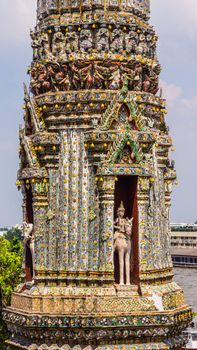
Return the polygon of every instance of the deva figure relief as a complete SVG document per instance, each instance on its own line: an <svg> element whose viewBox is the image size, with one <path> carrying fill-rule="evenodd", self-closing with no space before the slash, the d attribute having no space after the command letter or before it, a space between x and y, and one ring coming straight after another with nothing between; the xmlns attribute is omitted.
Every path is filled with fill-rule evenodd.
<svg viewBox="0 0 197 350"><path fill-rule="evenodd" d="M62 32L60 31L59 31L55 33L53 37L53 54L59 56L57 55L61 55L60 54L65 52L65 38Z"/></svg>
<svg viewBox="0 0 197 350"><path fill-rule="evenodd" d="M106 24L103 24L95 31L87 25L78 31L73 26L69 25L64 32L59 28L56 28L54 32L49 33L44 31L37 33L31 30L30 35L32 40L33 56L34 60L42 59L49 55L50 51L54 56L61 58L61 55L69 54L72 52L78 53L79 49L83 52L88 52L90 53L93 48L93 43L95 40L95 48L97 52L109 52L110 49L113 54L125 52L128 55L134 54L135 55L140 55L144 57L155 58L156 54L155 53L156 43L157 37L152 34L147 34L141 33L140 35L133 29L125 32L119 27L114 28L113 30L109 30ZM52 48L51 45L51 40L52 42Z"/></svg>
<svg viewBox="0 0 197 350"><path fill-rule="evenodd" d="M96 38L97 50L100 52L104 51L108 51L109 49L109 33L107 28L105 27L107 26L104 26L100 28L97 33Z"/></svg>
<svg viewBox="0 0 197 350"><path fill-rule="evenodd" d="M111 34L111 41L110 48L113 54L114 53L121 53L123 50L123 33L121 29L116 28Z"/></svg>
<svg viewBox="0 0 197 350"><path fill-rule="evenodd" d="M50 50L49 37L47 33L43 32L42 32L40 36L41 52L41 57L46 57L46 55L49 51L50 53Z"/></svg>
<svg viewBox="0 0 197 350"><path fill-rule="evenodd" d="M33 50L33 58L34 60L38 60L40 57L41 44L40 39L38 34L31 30L30 32L31 42L31 46Z"/></svg>
<svg viewBox="0 0 197 350"><path fill-rule="evenodd" d="M79 41L78 36L75 31L69 30L68 31L66 34L65 39L66 49L66 53L69 54L72 52L77 52L78 50L78 43Z"/></svg>
<svg viewBox="0 0 197 350"><path fill-rule="evenodd" d="M92 34L91 30L87 29L83 29L82 31L81 29L80 40L80 47L81 51L86 52L91 52L91 51L93 47L93 41Z"/></svg>
<svg viewBox="0 0 197 350"><path fill-rule="evenodd" d="M138 35L135 31L131 31L127 33L126 33L125 37L125 41L126 53L129 54L135 53L136 51L137 46L138 42Z"/></svg>

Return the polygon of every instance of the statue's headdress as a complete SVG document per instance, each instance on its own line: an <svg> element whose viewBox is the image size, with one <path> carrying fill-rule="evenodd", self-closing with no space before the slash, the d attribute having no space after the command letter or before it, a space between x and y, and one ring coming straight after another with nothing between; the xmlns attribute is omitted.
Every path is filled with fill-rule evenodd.
<svg viewBox="0 0 197 350"><path fill-rule="evenodd" d="M117 211L119 213L121 211L125 211L125 208L122 200L120 206Z"/></svg>

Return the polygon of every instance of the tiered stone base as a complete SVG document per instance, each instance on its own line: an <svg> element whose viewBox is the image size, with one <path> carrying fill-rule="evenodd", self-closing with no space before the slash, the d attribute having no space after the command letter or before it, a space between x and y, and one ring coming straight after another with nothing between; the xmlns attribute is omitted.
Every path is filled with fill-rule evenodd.
<svg viewBox="0 0 197 350"><path fill-rule="evenodd" d="M54 286L44 287L35 285L24 291L13 294L12 306L4 311L4 318L13 337L8 342L8 350L24 349L32 350L132 350L181 349L184 343L181 333L186 328L192 317L191 309L184 302L182 291L175 283L171 282L163 285L142 285L140 295L137 286L122 287L113 285L106 287L79 287L75 286L69 287Z"/></svg>

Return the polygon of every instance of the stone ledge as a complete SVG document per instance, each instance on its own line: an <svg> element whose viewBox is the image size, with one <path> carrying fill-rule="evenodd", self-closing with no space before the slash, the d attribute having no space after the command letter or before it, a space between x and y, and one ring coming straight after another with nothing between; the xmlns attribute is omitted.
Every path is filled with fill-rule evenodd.
<svg viewBox="0 0 197 350"><path fill-rule="evenodd" d="M107 328L131 328L159 326L165 327L178 326L182 324L190 322L192 318L191 308L186 306L172 311L160 312L136 312L130 313L125 310L124 314L118 316L113 313L110 315L105 315L99 314L95 315L83 316L80 314L71 316L59 315L39 314L39 315L22 312L12 308L8 308L2 312L4 319L7 323L30 328L39 328L46 327L48 328L53 327L61 329L86 328L96 329Z"/></svg>
<svg viewBox="0 0 197 350"><path fill-rule="evenodd" d="M108 316L113 315L114 317L136 313L158 313L175 311L181 308L185 308L185 304L183 292L174 282L169 284L158 286L142 286L142 295L138 295L138 288L136 285L126 286L113 286L104 288L96 287L63 287L57 286L44 288L34 285L29 290L25 290L21 293L13 292L11 310L18 312L37 315L42 314L47 314L51 316L61 315L74 317L79 315L86 317L90 315L97 318L97 315Z"/></svg>
<svg viewBox="0 0 197 350"><path fill-rule="evenodd" d="M115 345L117 344L111 345L102 345L97 347L93 347L89 345L87 346L83 346L77 345L73 347L71 347L68 345L59 346L54 344L50 346L46 345L47 344L38 345L34 344L27 346L20 344L17 340L15 341L7 341L7 345L8 344L14 349L36 350L169 350L170 348L164 343L159 343L139 344L123 344Z"/></svg>

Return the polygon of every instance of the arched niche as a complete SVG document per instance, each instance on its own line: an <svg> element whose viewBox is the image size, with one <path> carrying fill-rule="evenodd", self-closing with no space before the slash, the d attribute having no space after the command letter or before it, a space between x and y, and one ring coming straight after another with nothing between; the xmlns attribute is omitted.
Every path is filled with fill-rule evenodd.
<svg viewBox="0 0 197 350"><path fill-rule="evenodd" d="M139 262L138 239L138 211L137 194L138 176L117 176L117 180L115 184L114 209L114 220L117 216L117 212L122 202L124 206L125 210L125 218L133 218L132 239L131 237L132 244L130 264L130 273L131 283L135 284L139 284ZM114 254L114 273L115 281L118 285L120 281L119 270L119 264L118 255L116 251ZM124 280L126 281L126 276L124 276Z"/></svg>

